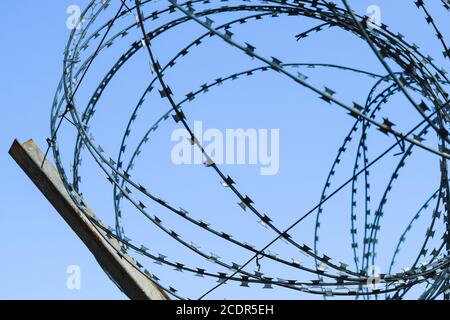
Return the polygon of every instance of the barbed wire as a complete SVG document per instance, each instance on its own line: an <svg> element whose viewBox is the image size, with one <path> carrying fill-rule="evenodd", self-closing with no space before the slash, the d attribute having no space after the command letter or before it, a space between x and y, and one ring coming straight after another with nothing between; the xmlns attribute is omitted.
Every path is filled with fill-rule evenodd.
<svg viewBox="0 0 450 320"><path fill-rule="evenodd" d="M115 226L107 227L97 219L91 220L94 226L106 232L109 240L119 241L124 251L131 251L158 264L195 275L215 280L219 283L201 295L200 300L229 282L239 282L242 288L256 283L267 289L275 287L326 297L338 296L377 298L382 294L389 299L402 299L413 287L428 286L418 297L422 299L449 298L448 222L449 188L447 167L450 151L447 146L450 140L446 126L449 120L448 95L444 87L450 83L444 69L437 66L432 57L424 55L416 45L408 43L403 35L393 33L385 24L370 29L368 17L357 15L345 0L342 7L326 1L313 0L279 1L221 1L217 3L199 0L181 2L170 0L157 2L161 8L157 9L154 1L102 1L90 1L79 20L84 22L72 30L64 55L64 72L54 99L51 115L51 137L48 141L64 185L79 208L86 213L81 184L82 151L86 150L113 187ZM275 72L316 94L318 98L347 112L354 122L342 144L327 176L319 202L287 228L280 228L275 217L265 214L239 186L238 179L227 174L209 155L189 124L185 110L194 99L229 82L247 79L258 73ZM161 126L172 119L187 130L190 140L206 160L204 166L220 179L222 184L237 201L241 209L251 213L257 222L271 232L272 240L265 246L256 246L237 238L230 232L223 232L182 208L178 208L132 177L131 173L144 146ZM286 63L275 57L268 58L257 52L256 46L235 40L234 27L250 22L286 17L297 16L319 21L319 25L297 34L298 46L306 38L325 30L340 29L353 34L367 42L387 74L380 74L332 63ZM377 286L373 286L374 275L368 271L376 262L376 248L389 195L408 159L412 157L413 150L423 150L441 161L439 188L426 200L402 233L391 260L388 274L376 274ZM107 154L102 146L96 144L90 125L105 90L115 77L141 49L145 50L151 67L148 72L151 77L128 119L115 160ZM260 66L222 76L189 92L177 102L167 76L168 72L210 39L215 38L259 62ZM349 185L351 189L350 222L351 249L355 268L319 253L320 230L324 204ZM122 219L123 200L130 204L157 228L188 251L228 272L218 272L201 267L194 267L191 262L174 262L162 253L150 253L144 244L135 242L127 237ZM327 87L323 90L311 84L306 75L297 71L303 67L328 70L334 69L375 79L365 104L348 104L338 99L335 91ZM228 262L215 253L209 253L148 211L146 200L178 217L188 224L236 248L250 253L252 257L243 263ZM76 97L94 60L109 50L115 50L115 41L138 35L98 83L86 106L78 105ZM390 274L400 249L413 225L432 203L436 202L426 233L412 266L396 274ZM157 50L151 44L173 29L181 28L188 23L198 25L204 31L164 64L159 63ZM395 124L389 118L377 119L390 98L402 93L422 119L407 132L394 130ZM143 134L125 162L125 153L131 143L131 134L147 98L157 90L168 108ZM399 159L375 211L371 210L370 168L398 148ZM67 174L61 154L59 132L65 119L76 128L71 179ZM352 174L345 182L332 189L336 172L351 143L359 132ZM299 242L289 233L302 221L312 214L316 215L314 231L313 248ZM394 138L395 142L375 157L369 158L368 132L373 127L383 134ZM280 239L312 261L312 266L267 250ZM283 279L277 273L267 276L261 272L261 266L268 261L291 268L300 274L296 279ZM364 178L363 197L363 216L364 226L362 243L357 237L357 182L360 175ZM415 5L422 10L444 50L444 59L450 59L445 38L423 1L416 1ZM163 284L137 260L132 263L151 280L156 282L170 295L178 299L184 298L174 286ZM439 141L438 148L424 141L432 132ZM87 50L102 33L102 39L92 54ZM108 18L109 6L120 6L113 19ZM436 232L442 232L441 242L430 243ZM216 27L212 17L228 19ZM401 71L393 70L387 59L394 61ZM257 270L249 271L247 267L255 259ZM302 281L304 274L314 276L316 280ZM441 1L445 9L450 12L449 2ZM119 31L113 27L126 24ZM414 96L420 96L422 100L418 103ZM107 22L100 22L100 18L106 18ZM420 263L421 258L429 261ZM235 15L230 21L229 14Z"/></svg>

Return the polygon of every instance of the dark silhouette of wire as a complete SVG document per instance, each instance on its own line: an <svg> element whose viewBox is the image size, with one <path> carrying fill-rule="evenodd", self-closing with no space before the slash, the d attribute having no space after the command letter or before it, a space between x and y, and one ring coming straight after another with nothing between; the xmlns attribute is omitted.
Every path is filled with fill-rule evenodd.
<svg viewBox="0 0 450 320"><path fill-rule="evenodd" d="M60 120L51 138L47 139L48 145L41 165L41 169L43 167L46 160L49 152L53 144L56 143L56 137L59 130L64 120L68 120L66 117L69 112L73 107L73 100L77 92L81 85L83 80L92 64L95 59L100 51L103 44L107 37L115 22L118 18L124 7L125 7L129 10L124 1L125 0L121 0L122 3L114 18L113 18L108 27L92 57L79 80L77 85L68 101L67 105L64 111L60 116Z"/></svg>
<svg viewBox="0 0 450 320"><path fill-rule="evenodd" d="M425 123L430 120L435 114L443 108L448 105L449 101L448 100L438 108L426 118L424 119L411 130L403 137L399 139L391 146L368 164L344 183L305 214L284 231L283 235L279 235L270 242L262 249L248 260L237 270L234 273L200 296L198 300L201 300L226 283L229 278L233 277L241 271L256 258L270 247L276 242L284 235L286 236L290 230L291 230L311 214L318 208L329 200L343 189L356 178L367 170L383 158L390 152L404 141L406 137L412 134Z"/></svg>

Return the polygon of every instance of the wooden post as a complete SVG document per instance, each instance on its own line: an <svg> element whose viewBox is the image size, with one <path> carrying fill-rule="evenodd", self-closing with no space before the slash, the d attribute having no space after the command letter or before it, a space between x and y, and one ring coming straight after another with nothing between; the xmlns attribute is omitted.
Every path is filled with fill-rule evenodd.
<svg viewBox="0 0 450 320"><path fill-rule="evenodd" d="M41 166L44 156L42 152L32 140L22 144L15 140L9 152L12 157L28 176L88 248L104 270L130 299L137 300L170 300L169 296L155 283L139 270L135 260L122 250L118 241L114 239L108 239L105 231L95 227L87 216L94 217L96 216L86 203L87 210L84 214L75 204L67 192L57 170L50 161L46 160L42 169Z"/></svg>

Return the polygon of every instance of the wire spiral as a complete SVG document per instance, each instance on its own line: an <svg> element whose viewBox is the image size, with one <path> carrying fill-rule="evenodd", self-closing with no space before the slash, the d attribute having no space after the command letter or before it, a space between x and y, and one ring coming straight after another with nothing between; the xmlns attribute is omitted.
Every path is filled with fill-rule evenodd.
<svg viewBox="0 0 450 320"><path fill-rule="evenodd" d="M448 167L450 137L446 128L449 122L448 91L449 80L444 69L431 57L383 24L373 28L368 17L357 15L345 0L341 5L322 0L238 1L143 1L97 0L89 3L83 12L78 27L72 31L64 53L64 71L55 96L51 113L51 137L47 140L66 188L81 210L85 210L81 180L83 159L102 173L113 187L114 227L108 227L97 220L91 220L94 226L107 232L110 238L121 242L124 250L141 256L138 264L139 270L176 299L199 298L183 292L194 288L176 288L148 271L143 261L151 261L166 268L169 274L180 271L206 279L206 288L211 286L211 279L218 282L212 289L199 292L203 299L225 284L238 284L241 289L258 286L292 292L300 298L305 295L365 299L400 299L413 297L423 299L449 298L449 231L448 210L450 202ZM226 173L226 169L214 162L196 136L188 115L189 104L230 83L262 76L268 73L273 73L312 93L324 103L344 112L352 123L332 163L316 205L284 229L278 222L279 216L266 214L243 190L237 178ZM234 200L262 226L272 241L267 245L252 245L229 232L223 232L206 221L160 197L132 174L139 158L158 130L170 124L185 128L193 146L201 152L209 175L219 179L227 192L226 198ZM239 34L248 25L256 28L258 23L286 18L310 21L314 25L303 32L296 32L295 45L300 47L305 40L325 32L343 31L363 40L385 72L376 73L335 63L287 62L258 52L256 45L240 41ZM407 164L415 151L439 162L439 182L401 230L396 228L400 238L394 246L392 258L387 263L389 271L375 274L372 267L377 265L382 223L390 209L391 194ZM144 60L146 81L136 103L129 109L115 157L106 152L111 147L98 144L91 128L105 96L111 95L108 89L114 86L113 93L118 95L116 80L128 65L140 63ZM209 81L187 91L175 90L173 73L198 50L216 40L251 60L253 65ZM320 254L325 205L347 188L350 192L349 209L351 266L333 259L340 253L323 248L328 254ZM180 247L167 247L172 256L183 257L195 256L210 266L194 267L194 258L178 262L161 253L147 249L145 241L134 241L129 238L123 215L124 207L131 208ZM374 81L364 103L344 102L333 89L316 87L302 69L332 71ZM412 264L395 274L396 261L410 232L424 216L427 233L415 241ZM222 245L247 254L236 254L242 261L230 262L192 242L199 230L220 241ZM387 117L391 100L409 105L420 119L403 130L396 130L400 125ZM416 5L436 35L446 63L450 54L445 38L424 1L415 1ZM392 153L398 151L394 158L395 165L386 183L371 177L369 169ZM293 233L295 228L311 215L315 215L312 244L302 244ZM160 58L158 46L176 47L170 33L179 32L183 37L195 29L189 41L168 58ZM153 213L162 211L197 231L189 237L180 236L184 229L176 230ZM268 250L282 239L287 247L301 253L306 262ZM145 113L148 108L161 104L167 109L149 127ZM91 70L105 56L114 57L112 65L94 75ZM383 149L373 148L372 136L390 137L391 145ZM340 169L352 161L352 168L343 183L336 177ZM74 128L71 146L61 129L66 121ZM374 180L381 191L377 205L372 205ZM440 0L448 17L450 6L448 1ZM120 128L107 126L107 130L118 132ZM344 161L350 152L354 152L351 161ZM249 271L253 261L259 270ZM260 270L267 265L269 276ZM140 119L146 124L142 127L137 124ZM286 278L277 272L286 270ZM102 68L110 64L105 59ZM383 260L388 257L383 248Z"/></svg>

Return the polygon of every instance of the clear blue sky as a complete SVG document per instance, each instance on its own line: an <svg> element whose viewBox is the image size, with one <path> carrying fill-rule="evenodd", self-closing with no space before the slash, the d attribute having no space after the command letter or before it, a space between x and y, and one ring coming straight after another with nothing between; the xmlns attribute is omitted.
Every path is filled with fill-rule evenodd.
<svg viewBox="0 0 450 320"><path fill-rule="evenodd" d="M0 214L2 262L0 266L0 299L122 299L126 298L106 276L88 251L51 206L6 153L14 138L24 141L32 137L42 148L48 135L51 103L62 71L63 50L69 36L66 8L75 1L21 1L3 0L5 10L0 12L0 107L2 118L0 125ZM209 128L280 128L280 173L274 177L260 177L256 166L226 166L224 171L236 178L242 191L250 195L260 209L270 215L280 227L286 227L318 202L324 181L337 151L352 123L343 110L326 104L311 93L277 74L264 74L224 86L192 102L186 112L189 121L200 120ZM171 123L156 133L155 140L144 151L134 174L141 181L167 200L192 212L197 217L213 223L218 229L231 232L239 239L262 246L273 238L273 233L264 232L249 213L242 213L233 197L219 189L218 178L205 168L177 167L170 162L170 134L177 126ZM267 57L274 56L285 62L340 64L380 74L386 73L364 42L344 32L329 30L297 44L293 36L317 24L305 18L289 17L249 24L237 29L236 38L242 42L249 40ZM380 265L385 273L399 235L417 209L438 186L439 163L437 158L417 149L413 162L402 173L400 181L390 198L379 244ZM116 156L125 123L123 116L128 114L142 92L144 80L148 78L145 52L140 52L129 68L111 84L112 89L106 93L93 126L94 135L110 154ZM178 99L205 82L259 65L217 40L211 39L211 44L184 61L167 78ZM349 1L359 13L364 14L368 5L375 4L381 8L383 22L406 36L407 41L417 43L424 54L436 57L436 65L448 68L450 62L442 59L442 48L412 0ZM322 221L320 251L340 261L352 262L349 238L349 189L328 206ZM339 98L349 104L353 101L363 103L375 79L340 71L304 68L301 72L309 75L312 83L321 89L323 85L337 90ZM130 208L125 220L139 239L154 251L165 253L171 258L195 264L201 261L171 242ZM83 177L82 187L87 200L103 220L112 221L112 195L108 186L88 161ZM208 251L210 247L227 261L242 262L250 255L232 250L226 243L213 240L180 223L155 206L148 208ZM178 274L148 262L149 269L163 279L165 284L177 287L182 295L194 297L214 285L213 281L199 281L190 275ZM403 96L397 95L389 104L389 115L402 131L408 131L419 118ZM190 26L183 32L170 33L164 41L155 40L155 49L163 61L189 41L188 31L198 32L198 27ZM374 208L398 158L390 157L371 170ZM251 289L242 291L236 285L227 285L209 298L271 298L276 291ZM420 242L429 220L426 216L412 234L401 261L406 267L418 249L414 244ZM153 111L144 114L135 139L169 107L163 99L157 99ZM372 158L392 144L393 140L372 129L370 139ZM82 290L68 290L66 268L71 265L80 265L82 273ZM313 246L312 216L293 233L300 242ZM96 64L86 84L94 84L117 56L109 51L110 56ZM335 181L334 188L351 175L355 148L351 148ZM450 36L448 16L439 6L430 6L444 35ZM281 244L273 248L288 257L300 254ZM275 298L308 298L303 295L280 290ZM282 272L275 267L267 265L267 275ZM94 87L82 87L83 96L93 91ZM70 162L70 144L64 158ZM83 7L89 2L80 0L76 3ZM121 43L128 47L132 38ZM70 127L66 125L63 130L70 133Z"/></svg>

